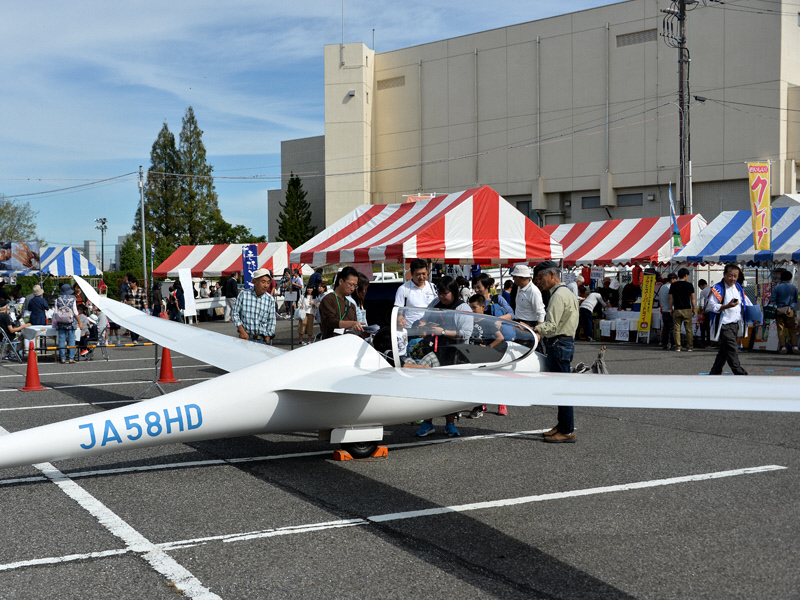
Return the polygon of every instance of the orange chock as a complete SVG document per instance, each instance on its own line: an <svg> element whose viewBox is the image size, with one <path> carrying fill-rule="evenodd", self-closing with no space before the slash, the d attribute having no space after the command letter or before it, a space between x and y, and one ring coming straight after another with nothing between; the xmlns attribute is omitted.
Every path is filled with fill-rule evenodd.
<svg viewBox="0 0 800 600"><path fill-rule="evenodd" d="M161 367L158 382L159 384L166 383L179 383L179 380L174 378L170 350L164 347L162 353Z"/></svg>
<svg viewBox="0 0 800 600"><path fill-rule="evenodd" d="M38 369L38 362L36 353L34 347L34 343L32 340L30 343L27 364L26 380L24 388L19 388L19 391L44 391L50 389L41 385Z"/></svg>
<svg viewBox="0 0 800 600"><path fill-rule="evenodd" d="M333 456L333 460L338 461L342 461L355 460L353 456L348 452L344 450L335 450ZM388 448L385 446L378 446L375 452L369 457L370 459L379 458L383 458L388 457Z"/></svg>

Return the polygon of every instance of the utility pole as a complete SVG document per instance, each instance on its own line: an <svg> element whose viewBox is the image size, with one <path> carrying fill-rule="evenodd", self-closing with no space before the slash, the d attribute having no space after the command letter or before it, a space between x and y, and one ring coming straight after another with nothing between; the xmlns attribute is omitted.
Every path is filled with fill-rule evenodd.
<svg viewBox="0 0 800 600"><path fill-rule="evenodd" d="M143 270L143 286L145 293L145 298L149 299L147 280L147 264L145 236L145 222L144 205L143 182L143 169L141 165L139 168L139 180L138 184L140 192L140 212L141 218L142 240ZM149 300L147 300L148 304L149 306Z"/></svg>
<svg viewBox="0 0 800 600"><path fill-rule="evenodd" d="M105 271L104 254L104 234L107 229L107 218L99 218L94 221L101 224L94 227L101 231L101 271Z"/></svg>
<svg viewBox="0 0 800 600"><path fill-rule="evenodd" d="M680 214L687 214L687 209L691 211L691 192L689 188L691 164L689 122L689 67L691 59L687 45L686 30L687 5L691 6L697 4L697 0L672 0L670 7L659 10L665 15L662 21L662 34L668 46L678 49L678 105L680 110L679 131L679 163L680 179L679 194Z"/></svg>

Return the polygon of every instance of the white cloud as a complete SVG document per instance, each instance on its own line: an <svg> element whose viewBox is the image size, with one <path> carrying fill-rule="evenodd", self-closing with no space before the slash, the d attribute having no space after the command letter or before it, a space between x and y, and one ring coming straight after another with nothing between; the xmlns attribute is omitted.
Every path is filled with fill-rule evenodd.
<svg viewBox="0 0 800 600"><path fill-rule="evenodd" d="M279 154L282 140L323 134L323 45L339 43L342 33L342 3L329 0L305 0L299 3L256 0L171 0L142 0L131 3L73 0L69 3L35 0L5 4L0 29L3 42L3 60L0 64L0 193L28 193L135 170L140 163L147 167L150 148L164 120L177 135L186 106L194 106L209 157L241 157ZM404 2L344 0L344 33L346 42L362 41L371 47L374 27L377 49L381 52L609 3L605 1L497 0L490 5L483 0L411 0ZM92 239L95 212L108 212L114 223L113 236L127 232L137 200L134 184L49 199L37 199L44 236L58 241ZM232 221L244 218L263 192L245 184L226 184L220 193L224 215ZM81 209L62 218L52 218L64 197Z"/></svg>

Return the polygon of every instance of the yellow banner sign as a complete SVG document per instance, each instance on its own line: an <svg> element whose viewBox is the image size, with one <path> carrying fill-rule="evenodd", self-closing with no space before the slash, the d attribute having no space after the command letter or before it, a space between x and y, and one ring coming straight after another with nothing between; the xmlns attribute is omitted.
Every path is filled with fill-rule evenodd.
<svg viewBox="0 0 800 600"><path fill-rule="evenodd" d="M638 332L649 332L651 328L656 275L648 274L643 277L640 315L638 325Z"/></svg>
<svg viewBox="0 0 800 600"><path fill-rule="evenodd" d="M748 163L750 199L754 245L756 251L771 250L771 210L770 163Z"/></svg>

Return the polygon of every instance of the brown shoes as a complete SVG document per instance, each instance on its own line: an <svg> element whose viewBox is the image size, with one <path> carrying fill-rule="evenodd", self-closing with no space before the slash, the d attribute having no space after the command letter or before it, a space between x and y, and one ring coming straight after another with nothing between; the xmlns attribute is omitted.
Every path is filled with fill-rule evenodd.
<svg viewBox="0 0 800 600"><path fill-rule="evenodd" d="M544 437L544 441L550 443L576 443L576 434L573 432L568 434L557 432L552 435Z"/></svg>
<svg viewBox="0 0 800 600"><path fill-rule="evenodd" d="M555 427L550 430L545 432L542 434L544 437L548 437L556 434L558 431L557 427Z"/></svg>

